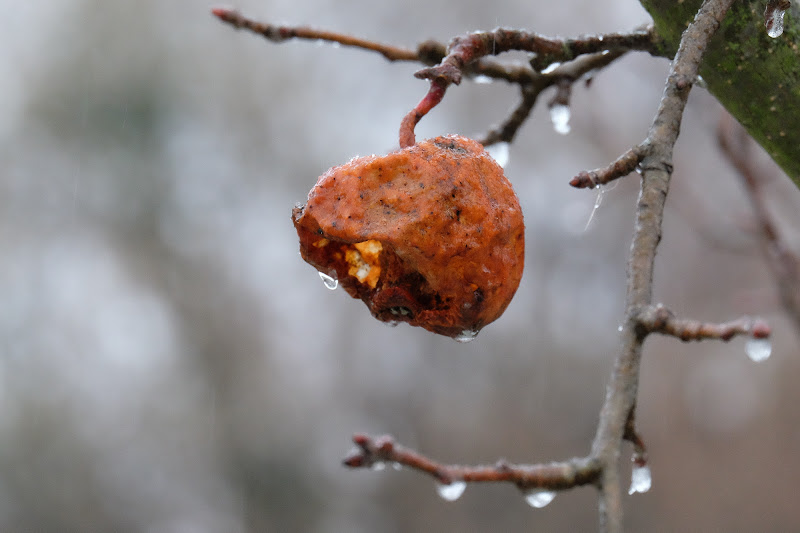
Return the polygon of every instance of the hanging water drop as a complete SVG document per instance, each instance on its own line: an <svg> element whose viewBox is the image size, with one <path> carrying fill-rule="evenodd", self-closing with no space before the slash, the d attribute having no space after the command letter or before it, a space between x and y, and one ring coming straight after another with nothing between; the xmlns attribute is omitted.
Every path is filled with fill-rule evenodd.
<svg viewBox="0 0 800 533"><path fill-rule="evenodd" d="M338 280L334 277L328 275L322 272L319 272L319 275L323 282L326 288L330 290L335 290L338 286Z"/></svg>
<svg viewBox="0 0 800 533"><path fill-rule="evenodd" d="M540 489L534 489L525 492L524 497L526 502L534 508L543 508L553 501L557 492Z"/></svg>
<svg viewBox="0 0 800 533"><path fill-rule="evenodd" d="M474 83L481 84L489 84L493 82L494 81L491 77L484 75L477 75L472 78Z"/></svg>
<svg viewBox="0 0 800 533"><path fill-rule="evenodd" d="M584 232L587 231L598 209L602 203L603 197L606 190L600 185L596 199L588 220L584 229ZM622 326L619 326L618 331L622 331Z"/></svg>
<svg viewBox="0 0 800 533"><path fill-rule="evenodd" d="M644 493L650 490L652 483L652 478L651 471L648 465L634 465L632 470L631 483L629 490L629 495L636 493Z"/></svg>
<svg viewBox="0 0 800 533"><path fill-rule="evenodd" d="M500 167L505 168L509 160L510 154L510 150L509 143L505 142L499 142L486 147L486 150Z"/></svg>
<svg viewBox="0 0 800 533"><path fill-rule="evenodd" d="M466 482L462 481L454 481L449 484L437 483L436 488L440 497L447 501L455 501L461 497L466 488Z"/></svg>
<svg viewBox="0 0 800 533"><path fill-rule="evenodd" d="M404 466L400 463L398 462L392 462L392 468L396 471L401 471L403 467Z"/></svg>
<svg viewBox="0 0 800 533"><path fill-rule="evenodd" d="M617 331L621 333L623 330L623 326L624 325L620 324L617 329Z"/></svg>
<svg viewBox="0 0 800 533"><path fill-rule="evenodd" d="M562 64L559 62L553 62L540 72L543 74L548 74L552 72Z"/></svg>
<svg viewBox="0 0 800 533"><path fill-rule="evenodd" d="M570 109L568 105L560 104L555 104L550 107L550 117L555 131L560 134L565 135L569 133L571 129L569 124L570 118Z"/></svg>
<svg viewBox="0 0 800 533"><path fill-rule="evenodd" d="M772 350L772 346L771 341L767 338L751 338L746 342L745 350L748 357L754 362L760 362L764 361L770 357Z"/></svg>
<svg viewBox="0 0 800 533"><path fill-rule="evenodd" d="M701 75L697 75L695 79L695 85L701 88L706 89L708 88L707 83Z"/></svg>
<svg viewBox="0 0 800 533"><path fill-rule="evenodd" d="M768 3L764 13L765 19L765 26L767 30L767 34L772 38L776 38L782 35L784 28L784 16L786 11L791 5L790 0L770 0Z"/></svg>
<svg viewBox="0 0 800 533"><path fill-rule="evenodd" d="M381 471L385 470L386 466L385 462L379 461L375 461L371 466L371 470L376 471Z"/></svg>
<svg viewBox="0 0 800 533"><path fill-rule="evenodd" d="M457 341L461 343L467 343L475 339L479 332L478 330L464 330L453 338Z"/></svg>

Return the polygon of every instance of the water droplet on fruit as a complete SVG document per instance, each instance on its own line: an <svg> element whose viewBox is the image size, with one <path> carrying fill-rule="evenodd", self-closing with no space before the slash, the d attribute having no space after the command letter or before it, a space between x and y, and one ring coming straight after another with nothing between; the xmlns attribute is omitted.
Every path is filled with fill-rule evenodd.
<svg viewBox="0 0 800 533"><path fill-rule="evenodd" d="M323 282L326 288L330 290L335 290L338 286L338 279L337 279L322 272L319 272L319 275Z"/></svg>
<svg viewBox="0 0 800 533"><path fill-rule="evenodd" d="M772 350L772 346L771 341L767 338L751 338L746 342L745 350L748 357L754 362L760 362L764 361L770 357Z"/></svg>
<svg viewBox="0 0 800 533"><path fill-rule="evenodd" d="M652 483L652 478L651 471L648 465L634 465L632 470L631 483L629 490L629 495L636 493L644 493L650 490Z"/></svg>
<svg viewBox="0 0 800 533"><path fill-rule="evenodd" d="M534 508L543 508L553 501L557 492L540 489L532 489L524 493L525 501Z"/></svg>
<svg viewBox="0 0 800 533"><path fill-rule="evenodd" d="M475 339L479 332L478 330L464 330L453 338L460 343L466 343L471 341Z"/></svg>
<svg viewBox="0 0 800 533"><path fill-rule="evenodd" d="M486 147L486 150L500 167L505 168L509 160L510 154L510 150L509 143L505 142L499 142Z"/></svg>
<svg viewBox="0 0 800 533"><path fill-rule="evenodd" d="M437 483L436 486L437 492L441 498L447 501L455 501L461 497L466 488L466 482L462 481L454 481L449 484Z"/></svg>
<svg viewBox="0 0 800 533"><path fill-rule="evenodd" d="M550 117L555 131L560 134L565 135L569 133L571 129L569 124L570 118L570 109L568 105L560 104L555 104L550 107Z"/></svg>

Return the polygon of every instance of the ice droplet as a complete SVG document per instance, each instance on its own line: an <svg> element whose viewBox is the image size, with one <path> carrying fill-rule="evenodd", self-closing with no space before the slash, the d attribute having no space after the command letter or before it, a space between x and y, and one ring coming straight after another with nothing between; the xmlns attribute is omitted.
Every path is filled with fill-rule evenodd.
<svg viewBox="0 0 800 533"><path fill-rule="evenodd" d="M550 117L554 128L557 133L564 135L569 133L571 129L569 124L570 118L570 109L568 105L560 104L556 104L550 107Z"/></svg>
<svg viewBox="0 0 800 533"><path fill-rule="evenodd" d="M326 288L330 290L335 290L338 286L338 280L334 277L328 275L322 272L319 272L319 275L323 282Z"/></svg>
<svg viewBox="0 0 800 533"><path fill-rule="evenodd" d="M631 483L628 493L631 495L635 493L644 493L650 490L652 483L652 478L651 471L648 465L639 466L635 464L632 470Z"/></svg>
<svg viewBox="0 0 800 533"><path fill-rule="evenodd" d="M785 10L774 8L770 11L768 6L765 23L768 35L772 38L776 38L782 35L784 28L784 20Z"/></svg>
<svg viewBox="0 0 800 533"><path fill-rule="evenodd" d="M524 497L526 502L534 508L543 508L553 501L557 492L540 489L534 489L525 492Z"/></svg>
<svg viewBox="0 0 800 533"><path fill-rule="evenodd" d="M375 461L371 466L371 470L376 471L381 471L385 470L386 466L385 462L379 461Z"/></svg>
<svg viewBox="0 0 800 533"><path fill-rule="evenodd" d="M485 75L478 75L473 77L473 82L474 82L478 84L489 84L493 82L493 78L490 77Z"/></svg>
<svg viewBox="0 0 800 533"><path fill-rule="evenodd" d="M764 361L770 357L772 350L772 346L771 341L767 338L751 338L746 342L745 350L748 357L754 362L760 362Z"/></svg>
<svg viewBox="0 0 800 533"><path fill-rule="evenodd" d="M454 481L449 484L437 483L436 488L440 497L447 501L455 501L461 497L466 488L466 482L462 481Z"/></svg>
<svg viewBox="0 0 800 533"><path fill-rule="evenodd" d="M602 185L599 188L597 196L589 218L584 229L584 232L587 231L597 211L601 205L605 191ZM620 326L619 331L622 331L622 326Z"/></svg>
<svg viewBox="0 0 800 533"><path fill-rule="evenodd" d="M510 150L509 143L505 142L499 142L486 147L486 150L500 167L505 168L509 160L510 154Z"/></svg>
<svg viewBox="0 0 800 533"><path fill-rule="evenodd" d="M697 75L695 79L695 84L699 87L705 89L707 89L707 83L702 76L698 75Z"/></svg>
<svg viewBox="0 0 800 533"><path fill-rule="evenodd" d="M475 339L479 332L479 330L464 330L453 338L457 341L461 343L467 343Z"/></svg>
<svg viewBox="0 0 800 533"><path fill-rule="evenodd" d="M540 72L543 74L547 74L552 72L562 64L559 62L553 62Z"/></svg>

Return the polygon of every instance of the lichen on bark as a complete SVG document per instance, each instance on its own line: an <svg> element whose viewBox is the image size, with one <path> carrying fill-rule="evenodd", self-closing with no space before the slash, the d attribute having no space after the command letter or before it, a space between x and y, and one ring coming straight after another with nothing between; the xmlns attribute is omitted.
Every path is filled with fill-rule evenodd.
<svg viewBox="0 0 800 533"><path fill-rule="evenodd" d="M764 148L800 188L800 121L800 54L798 50L800 39L800 10L793 6L787 13L783 35L774 39L768 36L764 24L765 1L745 0L733 5L709 46L701 70L701 75L709 90ZM656 29L665 42L667 53L671 56L677 48L682 33L694 16L701 4L701 0L639 0L653 18Z"/></svg>

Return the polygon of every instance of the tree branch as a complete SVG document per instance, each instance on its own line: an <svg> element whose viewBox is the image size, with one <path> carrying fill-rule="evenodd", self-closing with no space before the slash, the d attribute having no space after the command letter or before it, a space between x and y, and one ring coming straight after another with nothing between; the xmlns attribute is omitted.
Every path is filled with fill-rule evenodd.
<svg viewBox="0 0 800 533"><path fill-rule="evenodd" d="M622 494L618 468L621 446L629 418L636 402L642 347L647 333L637 326L640 310L652 304L653 271L657 247L660 241L665 202L671 177L673 148L679 134L682 116L691 87L696 78L705 49L734 0L706 0L683 35L668 76L663 96L645 142L647 151L638 166L643 169L633 237L628 263L628 276L626 306L626 320L623 326L623 341L622 350L616 361L600 417L600 421L591 452L603 465L600 483L600 529L604 532L615 533L623 531Z"/></svg>
<svg viewBox="0 0 800 533"><path fill-rule="evenodd" d="M676 318L672 312L660 304L646 307L638 315L639 328L643 328L649 333L658 333L675 337L683 341L697 341L707 339L718 339L724 341L728 341L737 335L749 336L755 338L768 338L771 334L771 327L762 320L749 317L743 317L727 323L716 324Z"/></svg>
<svg viewBox="0 0 800 533"><path fill-rule="evenodd" d="M373 468L377 465L392 464L399 464L429 475L442 484L447 485L461 481L466 483L489 482L509 482L524 491L536 488L551 490L563 490L596 482L599 474L599 463L589 458L577 458L562 462L533 465L514 465L501 460L492 466L476 466L444 465L417 452L395 443L391 437L383 436L374 439L366 435L357 434L352 437L357 448L343 460L344 465L353 468Z"/></svg>
<svg viewBox="0 0 800 533"><path fill-rule="evenodd" d="M535 54L530 62L534 72L529 82L531 87L523 86L523 101L500 129L505 138L513 138L519 127L528 116L541 90L568 79L572 73L567 68L544 81L534 75L559 61L570 61L584 55L612 55L606 60L595 58L572 68L585 68L584 73L609 63L626 51L641 50L656 54L660 48L656 34L649 29L623 34L616 33L565 40L553 39L520 30L500 29L490 32L477 32L456 38L451 42L447 54L438 65L420 70L414 75L421 79L428 79L431 83L428 93L416 107L403 118L399 134L401 148L413 145L415 141L414 128L421 118L441 101L448 87L453 84L458 85L472 64L489 55L494 55L513 50L531 52ZM499 135L493 136L489 135L486 141L506 140Z"/></svg>

